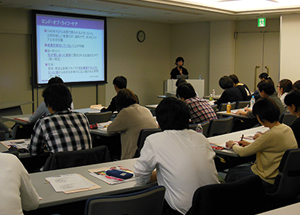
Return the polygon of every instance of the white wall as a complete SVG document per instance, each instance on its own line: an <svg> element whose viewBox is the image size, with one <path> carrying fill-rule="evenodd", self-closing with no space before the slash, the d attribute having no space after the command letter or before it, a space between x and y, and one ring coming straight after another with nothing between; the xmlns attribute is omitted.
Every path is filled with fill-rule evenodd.
<svg viewBox="0 0 300 215"><path fill-rule="evenodd" d="M170 25L164 24L118 19L108 19L107 25L108 33L108 84L106 87L106 105L108 105L112 98L116 93L113 87L112 82L115 76L122 75L126 77L128 82L127 87L137 94L142 105L158 103L161 99L157 99L157 95L163 94L163 81L169 77L170 36ZM146 35L146 40L142 43L136 40L136 35L139 30L143 30Z"/></svg>
<svg viewBox="0 0 300 215"><path fill-rule="evenodd" d="M293 82L300 79L300 51L300 15L285 15L281 17L280 30L280 79L288 78Z"/></svg>
<svg viewBox="0 0 300 215"><path fill-rule="evenodd" d="M209 92L208 91L209 67L209 39L210 31L209 26L210 26L209 22L199 22L201 23L182 24L172 25L171 36L171 46L170 59L169 70L167 74L169 79L171 70L176 66L175 63L176 58L180 56L184 58L185 62L185 66L188 70L190 79L198 79L201 73L201 78L205 80L205 93Z"/></svg>
<svg viewBox="0 0 300 215"><path fill-rule="evenodd" d="M210 65L209 70L209 93L215 88L216 94L220 94L224 91L219 86L219 80L222 76L231 74L235 72L234 67L235 69L235 39L234 41L235 21L215 21L210 23L210 58L209 65Z"/></svg>

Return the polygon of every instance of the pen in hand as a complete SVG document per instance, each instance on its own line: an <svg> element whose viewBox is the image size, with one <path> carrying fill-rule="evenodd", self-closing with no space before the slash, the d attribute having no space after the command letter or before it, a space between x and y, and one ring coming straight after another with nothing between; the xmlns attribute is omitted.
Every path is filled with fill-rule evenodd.
<svg viewBox="0 0 300 215"><path fill-rule="evenodd" d="M244 137L244 135L243 133L240 141L242 141Z"/></svg>

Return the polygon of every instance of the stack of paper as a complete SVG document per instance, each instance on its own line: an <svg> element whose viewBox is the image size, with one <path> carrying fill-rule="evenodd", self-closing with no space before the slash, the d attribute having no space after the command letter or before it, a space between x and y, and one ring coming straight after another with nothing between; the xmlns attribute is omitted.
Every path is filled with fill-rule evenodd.
<svg viewBox="0 0 300 215"><path fill-rule="evenodd" d="M63 192L67 194L77 192L89 190L101 188L100 186L90 181L79 174L68 174L64 175L61 175L53 177L48 177L44 179L49 182L55 190L57 192Z"/></svg>
<svg viewBox="0 0 300 215"><path fill-rule="evenodd" d="M90 108L92 109L96 109L100 110L104 107L100 104L96 105L91 105Z"/></svg>

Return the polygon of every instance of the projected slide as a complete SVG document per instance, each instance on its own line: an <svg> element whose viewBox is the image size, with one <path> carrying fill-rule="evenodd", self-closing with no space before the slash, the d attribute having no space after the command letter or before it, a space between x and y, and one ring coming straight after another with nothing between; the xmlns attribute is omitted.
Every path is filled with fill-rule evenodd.
<svg viewBox="0 0 300 215"><path fill-rule="evenodd" d="M58 76L62 78L65 83L96 82L100 82L106 80L105 63L105 21L100 19L99 20L79 17L71 17L52 15L36 14L36 52L37 71L36 78L37 84L46 84L51 77Z"/></svg>

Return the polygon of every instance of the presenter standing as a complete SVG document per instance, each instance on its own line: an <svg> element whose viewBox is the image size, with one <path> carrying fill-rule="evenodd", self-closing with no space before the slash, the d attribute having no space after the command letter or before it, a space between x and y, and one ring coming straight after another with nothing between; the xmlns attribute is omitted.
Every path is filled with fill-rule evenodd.
<svg viewBox="0 0 300 215"><path fill-rule="evenodd" d="M189 74L186 68L183 67L184 63L184 59L182 57L178 57L176 60L175 64L178 65L171 71L170 76L171 74L171 79L177 79L177 75L187 75Z"/></svg>

